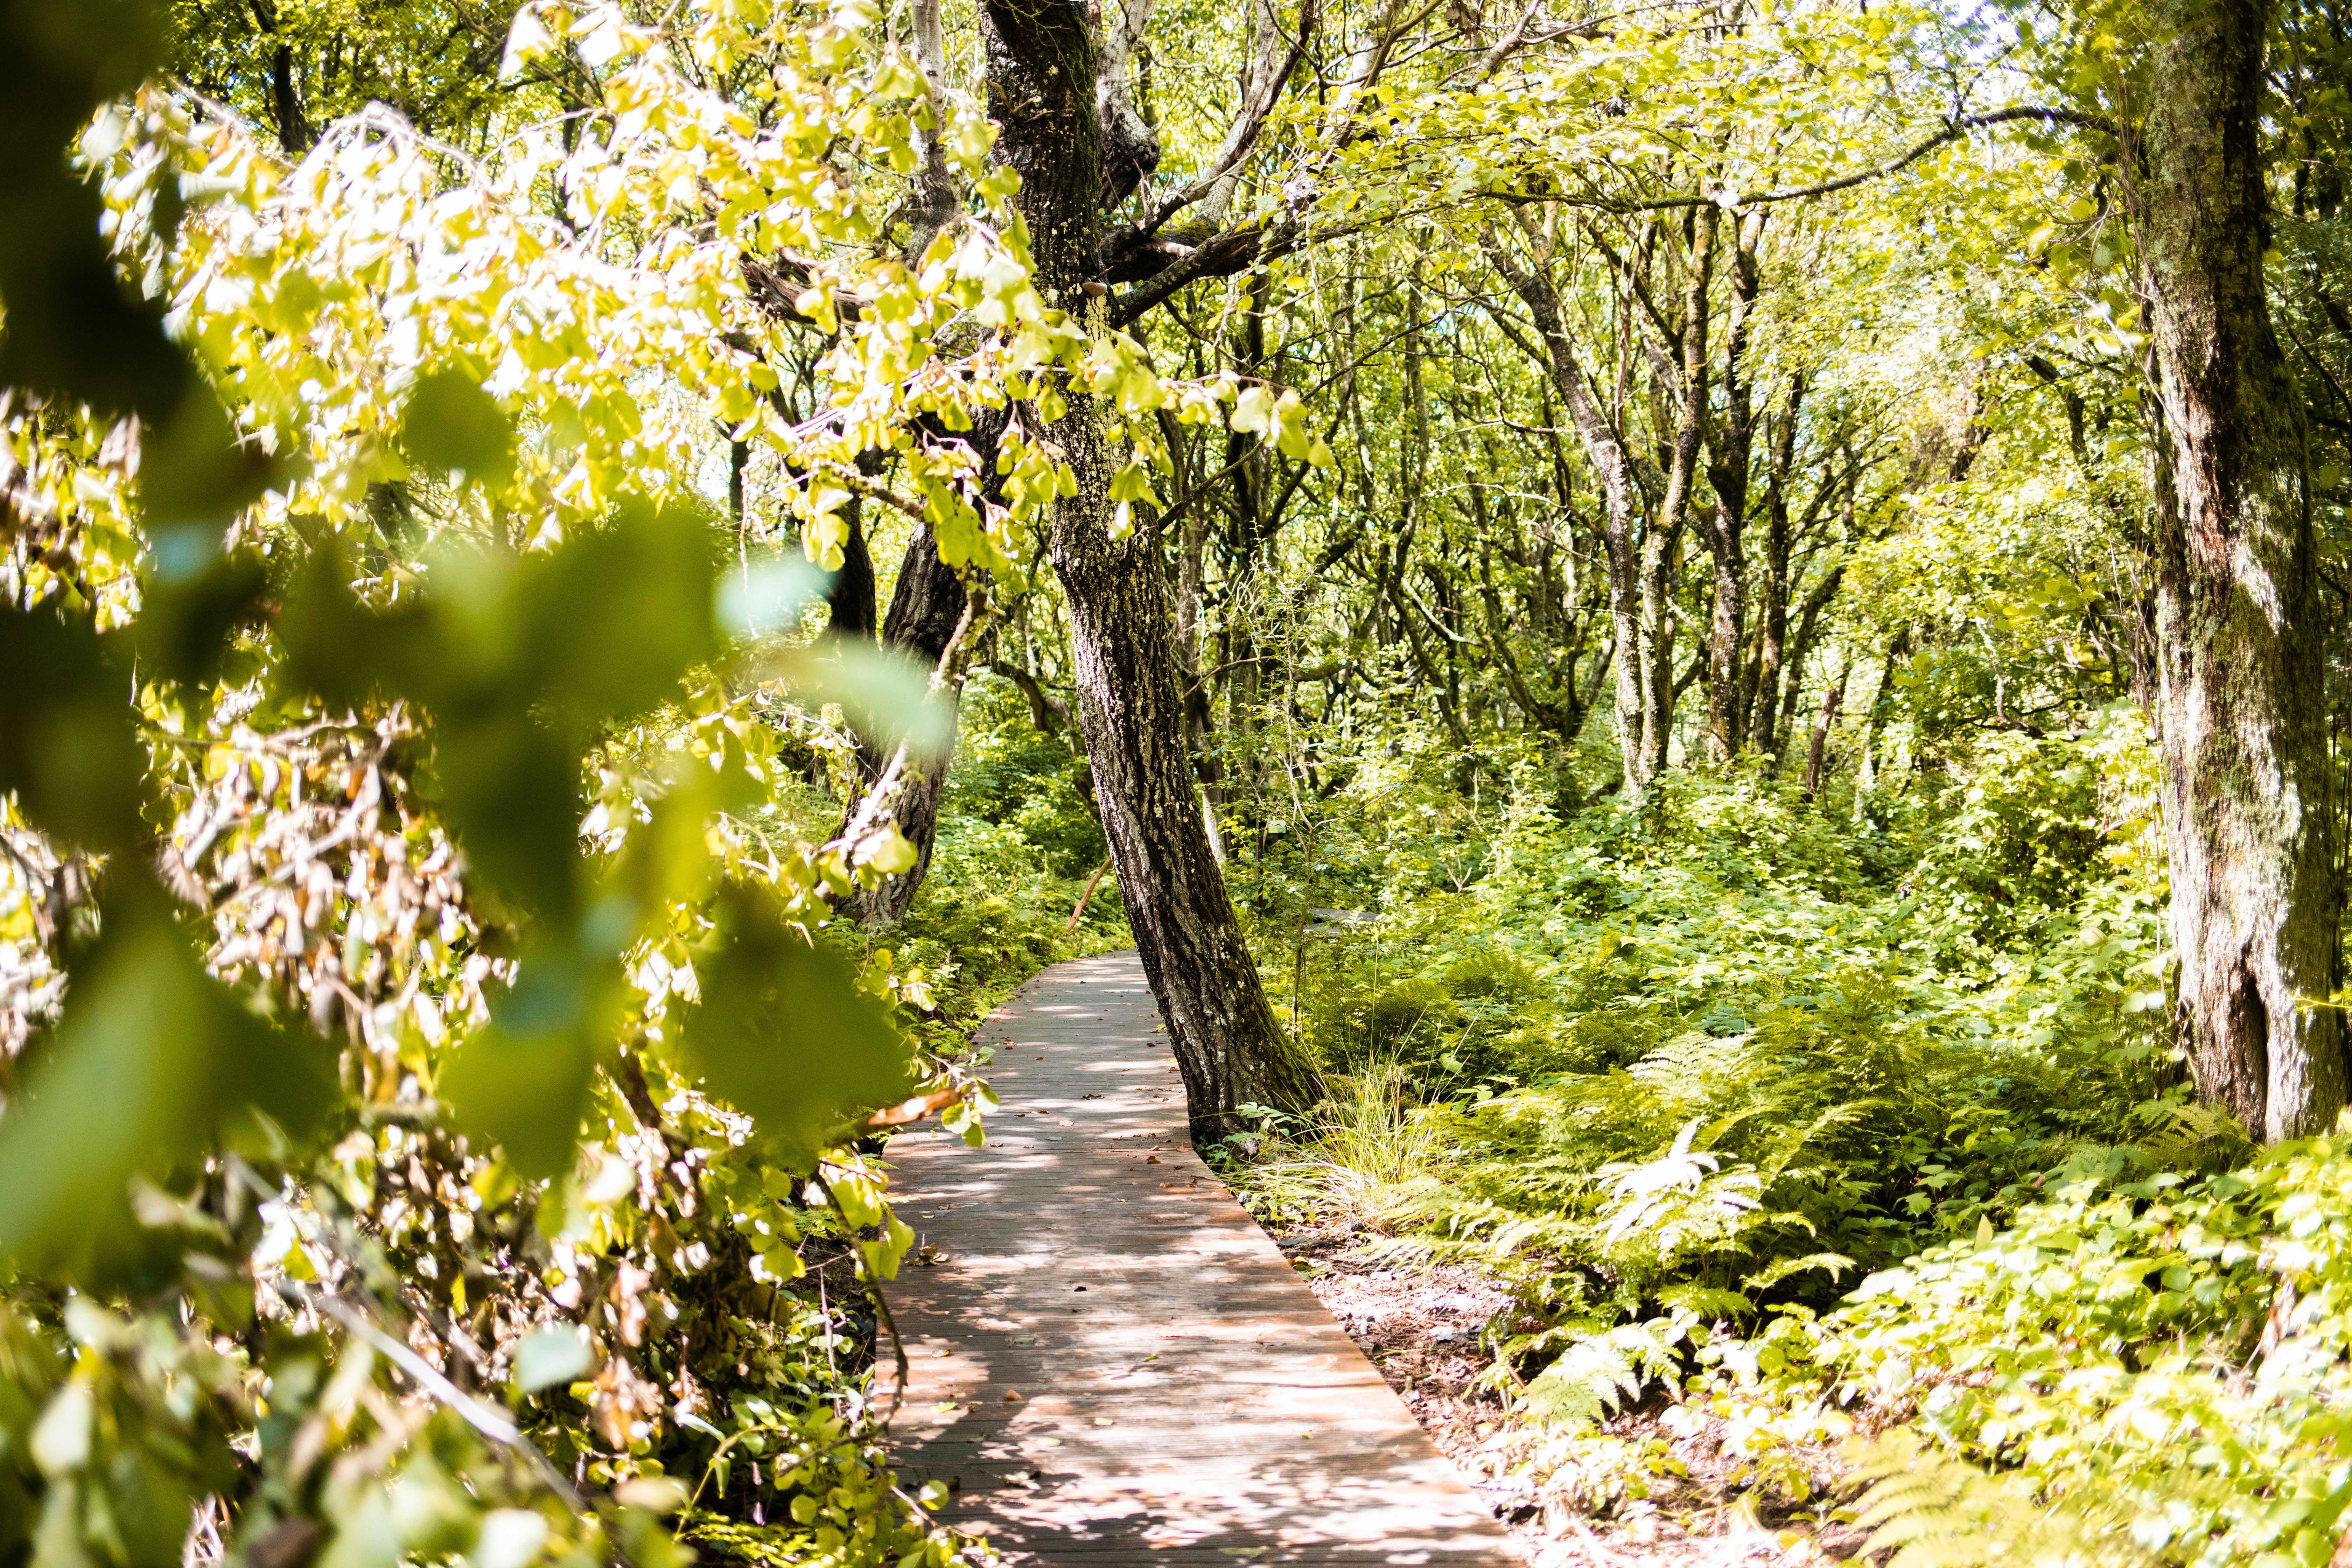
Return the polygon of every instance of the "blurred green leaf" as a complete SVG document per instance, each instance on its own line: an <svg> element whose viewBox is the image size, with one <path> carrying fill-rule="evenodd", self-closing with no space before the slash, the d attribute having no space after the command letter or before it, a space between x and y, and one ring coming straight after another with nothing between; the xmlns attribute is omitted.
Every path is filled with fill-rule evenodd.
<svg viewBox="0 0 2352 1568"><path fill-rule="evenodd" d="M268 577L262 558L250 551L224 555L217 550L218 531L193 525L158 534L150 571L142 583L142 609L133 626L142 678L162 677L187 688L208 679L219 670L230 637L238 627L257 622Z"/></svg>
<svg viewBox="0 0 2352 1568"><path fill-rule="evenodd" d="M780 650L767 661L767 673L783 679L804 703L838 703L852 728L886 751L904 741L918 762L938 757L953 741L954 715L951 706L930 691L930 669L901 652L857 638L827 637L812 647Z"/></svg>
<svg viewBox="0 0 2352 1568"><path fill-rule="evenodd" d="M805 1164L816 1155L824 1134L845 1112L901 1099L912 1086L908 1049L879 1005L856 990L849 966L829 952L813 947L798 929L785 921L767 890L736 884L719 895L718 935L694 962L701 999L684 1025L683 1063L719 1096L756 1119L763 1134L782 1139L789 1156Z"/></svg>
<svg viewBox="0 0 2352 1568"><path fill-rule="evenodd" d="M103 1277L121 1263L129 1222L127 1186L134 1173L161 1177L217 1137L239 1138L257 1110L289 1132L306 1132L324 1112L336 1089L329 1047L280 1030L246 1009L226 987L205 975L188 944L157 905L125 900L110 907L102 944L77 969L54 1045L26 1073L24 1091L0 1117L0 1253L23 1264Z"/></svg>
<svg viewBox="0 0 2352 1568"><path fill-rule="evenodd" d="M143 436L139 473L141 505L152 532L159 533L191 526L206 526L216 531L226 527L236 510L257 498L280 467L257 447L237 439L215 396L200 384L191 386L169 415Z"/></svg>
<svg viewBox="0 0 2352 1568"><path fill-rule="evenodd" d="M506 893L554 918L567 917L575 903L578 875L578 828L583 814L577 752L528 712L499 706L442 719L435 727L434 776L448 822L475 868Z"/></svg>
<svg viewBox="0 0 2352 1568"><path fill-rule="evenodd" d="M788 633L798 626L803 611L824 595L828 576L796 548L773 557L751 563L740 571L727 571L718 584L717 612L719 622L730 636L751 637Z"/></svg>
<svg viewBox="0 0 2352 1568"><path fill-rule="evenodd" d="M418 466L459 472L468 481L501 488L513 477L515 435L512 422L474 378L456 371L440 371L422 378L412 392L406 406L402 431L402 443Z"/></svg>
<svg viewBox="0 0 2352 1568"><path fill-rule="evenodd" d="M518 965L516 984L490 998L491 1021L457 1050L441 1074L437 1091L449 1102L462 1126L502 1144L512 1165L527 1177L551 1178L568 1168L586 1105L597 1041L606 1037L605 995L614 977L608 963L587 963L563 948L538 947L525 952Z"/></svg>
<svg viewBox="0 0 2352 1568"><path fill-rule="evenodd" d="M593 1363L589 1345L579 1331L568 1325L551 1324L534 1329L519 1342L513 1357L513 1384L527 1394L559 1383L567 1383L585 1373Z"/></svg>
<svg viewBox="0 0 2352 1568"><path fill-rule="evenodd" d="M687 509L629 501L617 508L612 524L526 563L516 595L517 629L533 699L556 701L583 718L598 720L638 713L676 694L678 677L712 656L718 647L709 531L702 518Z"/></svg>
<svg viewBox="0 0 2352 1568"><path fill-rule="evenodd" d="M68 169L65 151L100 102L131 89L162 56L161 8L146 0L11 0L0 8L0 58L9 61L9 89L0 96L0 297L8 303L8 330L0 335L0 384L85 401L109 413L138 412L159 423L175 414L194 380L187 362L164 336L162 303L132 298L120 279L104 235L99 193Z"/></svg>
<svg viewBox="0 0 2352 1568"><path fill-rule="evenodd" d="M35 825L94 850L130 847L141 837L139 813L146 760L131 725L128 673L109 658L104 643L87 621L45 609L30 613L0 608L0 790L16 790L25 814Z"/></svg>

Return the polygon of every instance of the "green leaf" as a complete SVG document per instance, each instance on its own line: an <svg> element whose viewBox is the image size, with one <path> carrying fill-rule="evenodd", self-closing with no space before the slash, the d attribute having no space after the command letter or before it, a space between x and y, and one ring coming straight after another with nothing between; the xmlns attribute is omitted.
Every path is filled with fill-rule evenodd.
<svg viewBox="0 0 2352 1568"><path fill-rule="evenodd" d="M500 890L553 917L567 914L576 900L578 882L578 826L583 813L577 752L536 715L500 705L437 725L435 774L446 816L473 866Z"/></svg>
<svg viewBox="0 0 2352 1568"><path fill-rule="evenodd" d="M79 965L52 1049L26 1071L24 1092L0 1117L0 1253L28 1268L54 1268L87 1279L111 1279L138 1267L128 1188L134 1173L163 1179L216 1138L245 1142L253 1133L252 1112L267 1114L283 1132L307 1133L335 1094L329 1047L283 1031L248 1012L226 988L207 976L153 893L110 906L101 946Z"/></svg>
<svg viewBox="0 0 2352 1568"><path fill-rule="evenodd" d="M554 700L584 718L607 719L642 712L676 694L678 677L718 650L711 532L701 514L682 507L656 508L640 500L619 506L611 524L526 563L517 590L515 608L528 700Z"/></svg>
<svg viewBox="0 0 2352 1568"><path fill-rule="evenodd" d="M608 964L592 964L562 949L541 947L527 952L518 964L516 984L490 999L491 1021L457 1049L440 1078L437 1092L451 1104L462 1127L497 1142L519 1173L533 1178L552 1178L569 1167L585 1110L597 1042L605 1037L605 994L614 980Z"/></svg>
<svg viewBox="0 0 2352 1568"><path fill-rule="evenodd" d="M790 1158L813 1163L826 1132L845 1113L901 1099L913 1086L907 1048L880 1006L856 988L853 972L842 960L816 948L784 918L767 890L736 884L719 896L718 936L694 961L702 1000L684 1023L683 1066L703 1079L712 1091L756 1119L763 1134L782 1140Z"/></svg>
<svg viewBox="0 0 2352 1568"><path fill-rule="evenodd" d="M131 846L142 837L139 812L145 758L131 726L127 673L116 667L89 623L46 609L30 613L0 608L0 791L14 790L32 824L95 850Z"/></svg>
<svg viewBox="0 0 2352 1568"><path fill-rule="evenodd" d="M513 1358L512 1384L522 1393L530 1394L559 1383L568 1383L588 1372L593 1363L593 1355L583 1334L570 1325L548 1324L534 1330L519 1342Z"/></svg>
<svg viewBox="0 0 2352 1568"><path fill-rule="evenodd" d="M805 702L840 704L852 728L886 752L904 741L918 760L936 757L953 741L953 710L930 691L929 669L902 653L857 638L827 637L811 648L782 651L769 662L769 670L783 679Z"/></svg>
<svg viewBox="0 0 2352 1568"><path fill-rule="evenodd" d="M512 423L495 401L473 378L457 371L440 371L422 378L413 390L404 415L401 442L418 467L457 472L465 480L499 488L511 481L514 471L515 434Z"/></svg>
<svg viewBox="0 0 2352 1568"><path fill-rule="evenodd" d="M238 627L259 624L267 577L262 558L250 551L221 555L217 530L194 525L157 534L151 568L142 584L142 611L133 626L142 677L161 676L190 689L217 673L230 637Z"/></svg>

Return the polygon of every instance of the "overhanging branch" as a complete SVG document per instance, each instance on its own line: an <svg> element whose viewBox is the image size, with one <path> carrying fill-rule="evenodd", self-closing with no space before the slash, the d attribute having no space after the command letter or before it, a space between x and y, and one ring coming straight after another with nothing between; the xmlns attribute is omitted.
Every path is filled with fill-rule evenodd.
<svg viewBox="0 0 2352 1568"><path fill-rule="evenodd" d="M1709 194L1678 195L1639 201L1581 200L1558 193L1494 193L1500 199L1512 202L1558 201L1622 213L1676 210L1714 205L1732 209L1812 197L1830 194L1890 175L1971 131L2005 123L2035 121L2114 135L2119 131L2116 123L2105 117L2077 110L2044 106L2028 106L1953 118L1939 131L1895 158L1845 175L1782 191L1746 194L1722 190Z"/></svg>

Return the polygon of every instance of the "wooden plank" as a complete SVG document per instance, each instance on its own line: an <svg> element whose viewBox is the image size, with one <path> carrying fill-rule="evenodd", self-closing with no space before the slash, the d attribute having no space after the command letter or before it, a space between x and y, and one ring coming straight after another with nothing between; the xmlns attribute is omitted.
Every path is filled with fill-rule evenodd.
<svg viewBox="0 0 2352 1568"><path fill-rule="evenodd" d="M989 1076L1004 1102L982 1151L933 1131L899 1135L889 1146L898 1210L931 1250L932 1264L908 1266L887 1292L909 1354L909 1373L890 1433L894 1460L911 1480L946 1479L955 1490L944 1521L985 1536L1007 1562L1106 1568L1242 1568L1247 1564L1517 1564L1518 1557L1503 1528L1190 1144L1171 1054L1134 953L1056 965L1016 995L982 1031L997 1056Z"/></svg>

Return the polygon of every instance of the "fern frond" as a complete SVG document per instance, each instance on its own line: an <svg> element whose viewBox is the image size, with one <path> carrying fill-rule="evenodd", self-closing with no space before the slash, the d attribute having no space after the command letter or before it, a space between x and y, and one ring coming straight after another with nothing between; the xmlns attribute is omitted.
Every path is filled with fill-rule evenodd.
<svg viewBox="0 0 2352 1568"><path fill-rule="evenodd" d="M2071 1509L2038 1499L2023 1476L1990 1473L1962 1461L1923 1452L1911 1434L1898 1430L1864 1449L1854 1466L1857 1476L1877 1479L1855 1505L1855 1522L1869 1531L1869 1552L1893 1552L1886 1568L2140 1568L2154 1559L2124 1531L2097 1528Z"/></svg>
<svg viewBox="0 0 2352 1568"><path fill-rule="evenodd" d="M1647 1378L1669 1376L1676 1367L1676 1347L1684 1336L1683 1329L1668 1319L1654 1319L1640 1324L1626 1324L1575 1341L1562 1355L1528 1383L1524 1398L1528 1413L1567 1428L1591 1426L1608 1413L1637 1398Z"/></svg>

